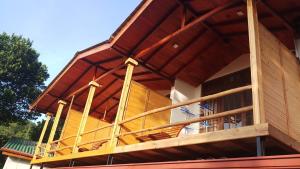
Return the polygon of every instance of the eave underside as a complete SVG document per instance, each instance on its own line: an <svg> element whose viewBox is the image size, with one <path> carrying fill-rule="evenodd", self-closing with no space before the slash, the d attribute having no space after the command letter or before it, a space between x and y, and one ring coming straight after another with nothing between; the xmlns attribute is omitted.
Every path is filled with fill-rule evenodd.
<svg viewBox="0 0 300 169"><path fill-rule="evenodd" d="M244 2L238 0L234 3L228 0L224 0L182 1L166 0L164 1L143 1L141 4L131 16L114 35L111 39L104 43L90 48L78 53L75 58L51 84L34 104L36 109L45 112L55 112L57 108L57 100L63 99L71 93L90 82L95 77L97 77L106 72L123 63L126 58L138 55L146 49L151 48L148 53L141 55L138 59L140 66L135 69L133 79L155 90L169 90L173 84L174 79L178 78L192 85L197 86L242 54L249 53L247 28L246 7ZM299 4L296 0L282 1L270 0L268 1L262 1L258 4L260 21L280 39L280 40L293 51L293 25L289 28L290 23L297 21L300 16ZM96 90L91 113L102 114L105 110L109 115L107 120L112 120L116 111L120 95L123 80L125 73L124 68L100 80L102 87ZM233 3L229 7L220 11L215 13L206 19L190 28L177 34L166 42L152 49L151 46L159 42L165 37L180 30L200 17L227 3ZM84 90L76 96L73 106L77 109L81 110L84 106L87 95L87 90ZM70 98L65 101L70 102ZM178 47L174 48L175 43Z"/></svg>

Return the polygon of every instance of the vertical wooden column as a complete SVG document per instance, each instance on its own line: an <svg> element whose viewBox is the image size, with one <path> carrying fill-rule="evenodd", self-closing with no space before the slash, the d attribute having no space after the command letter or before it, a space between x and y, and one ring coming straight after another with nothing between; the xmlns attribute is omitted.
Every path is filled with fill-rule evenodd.
<svg viewBox="0 0 300 169"><path fill-rule="evenodd" d="M42 131L40 135L40 137L37 143L36 148L35 150L33 159L36 159L36 157L39 152L41 148L42 140L43 142L44 136L46 131L50 120L52 115L51 113L47 113L47 115Z"/></svg>
<svg viewBox="0 0 300 169"><path fill-rule="evenodd" d="M257 0L247 0L247 8L248 24L249 36L250 58L251 76L252 88L253 110L253 118L254 124L259 124L265 122L264 112L263 107L262 75L261 60L261 49L259 37L259 23L257 13L257 8L256 6Z"/></svg>
<svg viewBox="0 0 300 169"><path fill-rule="evenodd" d="M118 136L120 132L120 128L121 129L118 123L123 120L123 117L126 106L128 95L130 89L130 85L134 68L134 66L138 66L138 62L131 58L128 58L125 62L126 66L127 64L127 69L125 78L123 84L123 86L117 113L114 124L111 134L110 147L109 145L110 150L108 151L112 152L117 145L118 140Z"/></svg>
<svg viewBox="0 0 300 169"><path fill-rule="evenodd" d="M63 129L62 129L59 140L63 139L64 136L65 138L65 131L66 127L68 124L69 120L70 112L72 108L73 103L75 96L76 95L73 95L69 104L66 117L65 118ZM60 141L57 143L57 147L60 147L61 146L61 142Z"/></svg>
<svg viewBox="0 0 300 169"><path fill-rule="evenodd" d="M58 107L55 117L51 130L51 131L49 135L48 142L46 146L46 156L51 147L51 142L52 144L55 135L59 120L64 107L66 104L66 102L62 100L59 100L58 103Z"/></svg>
<svg viewBox="0 0 300 169"><path fill-rule="evenodd" d="M74 143L73 150L72 152L74 153L78 152L78 144L81 142L82 136L81 136L84 131L85 127L88 117L90 109L93 99L96 88L99 87L99 84L94 81L91 81L89 84L90 87L87 99L81 119L80 124L78 129L76 138Z"/></svg>

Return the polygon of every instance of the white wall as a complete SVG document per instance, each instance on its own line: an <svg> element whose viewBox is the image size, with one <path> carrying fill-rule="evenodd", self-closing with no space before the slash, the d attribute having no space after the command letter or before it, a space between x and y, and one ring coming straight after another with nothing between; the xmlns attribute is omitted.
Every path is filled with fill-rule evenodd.
<svg viewBox="0 0 300 169"><path fill-rule="evenodd" d="M201 86L195 87L188 84L183 81L176 79L173 88L172 86L170 97L172 101L172 105L176 103L181 102L195 98L197 98L201 96ZM193 117L183 112L180 108L176 108L171 111L171 123L180 121L184 121ZM198 133L199 131L199 125L200 124L196 123L189 126L182 130L181 134L185 134ZM198 103L192 105L186 106L187 109L194 114L195 114L194 118L199 117L200 108L198 104Z"/></svg>
<svg viewBox="0 0 300 169"><path fill-rule="evenodd" d="M3 169L30 169L30 161L21 159L14 157L10 157L8 156ZM35 165L31 168L34 169L40 169L40 166ZM46 167L43 168L46 169Z"/></svg>
<svg viewBox="0 0 300 169"><path fill-rule="evenodd" d="M172 101L172 105L176 103L181 102L195 98L197 98L201 96L201 85L200 85L196 87L192 86L185 82L178 79L176 79L174 85L171 90L170 97ZM236 72L250 67L250 59L249 54L244 54L239 57L226 66L206 81L208 81ZM171 123L186 120L192 117L178 108L171 110ZM181 134L187 134L198 133L199 131L200 123L195 123L182 130ZM193 117L195 118L199 117L200 110L200 107L197 102L196 104L191 105L185 107L188 109L197 116Z"/></svg>

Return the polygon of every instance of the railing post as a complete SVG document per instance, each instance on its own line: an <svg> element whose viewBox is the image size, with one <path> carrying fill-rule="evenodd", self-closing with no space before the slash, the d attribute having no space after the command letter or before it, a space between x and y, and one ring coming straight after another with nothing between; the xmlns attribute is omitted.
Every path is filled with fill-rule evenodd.
<svg viewBox="0 0 300 169"><path fill-rule="evenodd" d="M53 141L56 131L60 117L64 107L66 104L66 102L62 100L59 100L58 102L58 106L57 113L56 113L54 121L52 126L51 131L49 135L48 141L46 147L46 155L47 155L51 148L51 144Z"/></svg>
<svg viewBox="0 0 300 169"><path fill-rule="evenodd" d="M51 113L47 113L47 115L42 131L40 135L40 137L37 143L36 148L35 150L33 159L36 159L37 153L38 155L40 148L41 150L41 145L44 138L45 133L47 129L48 125L52 115Z"/></svg>
<svg viewBox="0 0 300 169"><path fill-rule="evenodd" d="M101 86L100 85L94 81L91 81L89 84L90 87L86 103L84 109L81 119L79 127L77 133L73 148L72 152L74 153L78 152L78 144L81 142L82 136L81 136L84 131L85 127L88 117L90 109L93 99L96 88L97 87Z"/></svg>
<svg viewBox="0 0 300 169"><path fill-rule="evenodd" d="M120 129L121 129L118 123L123 120L123 117L127 101L128 97L128 94L130 89L130 85L132 77L134 67L138 65L138 62L131 58L128 58L125 62L126 66L127 64L127 69L125 79L124 79L122 91L118 107L118 109L114 124L113 129L111 134L111 138L109 147L110 149L109 151L113 152L114 149L117 145L118 140L118 136L120 133Z"/></svg>
<svg viewBox="0 0 300 169"><path fill-rule="evenodd" d="M253 111L253 116L254 124L259 124L264 122L265 121L264 110L263 100L262 83L262 78L261 57L261 49L259 37L259 24L257 12L257 5L256 7L257 0L247 0L247 12L248 24L249 36L250 58L251 80L252 85L252 89Z"/></svg>

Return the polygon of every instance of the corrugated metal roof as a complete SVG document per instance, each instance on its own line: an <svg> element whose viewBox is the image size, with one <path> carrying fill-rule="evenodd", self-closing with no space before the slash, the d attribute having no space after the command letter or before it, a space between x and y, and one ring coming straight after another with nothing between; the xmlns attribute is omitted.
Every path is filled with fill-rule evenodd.
<svg viewBox="0 0 300 169"><path fill-rule="evenodd" d="M20 152L20 153L24 153L32 155L34 154L35 148L37 143L33 141L21 139L19 138L13 138L9 140L1 149L7 149Z"/></svg>

